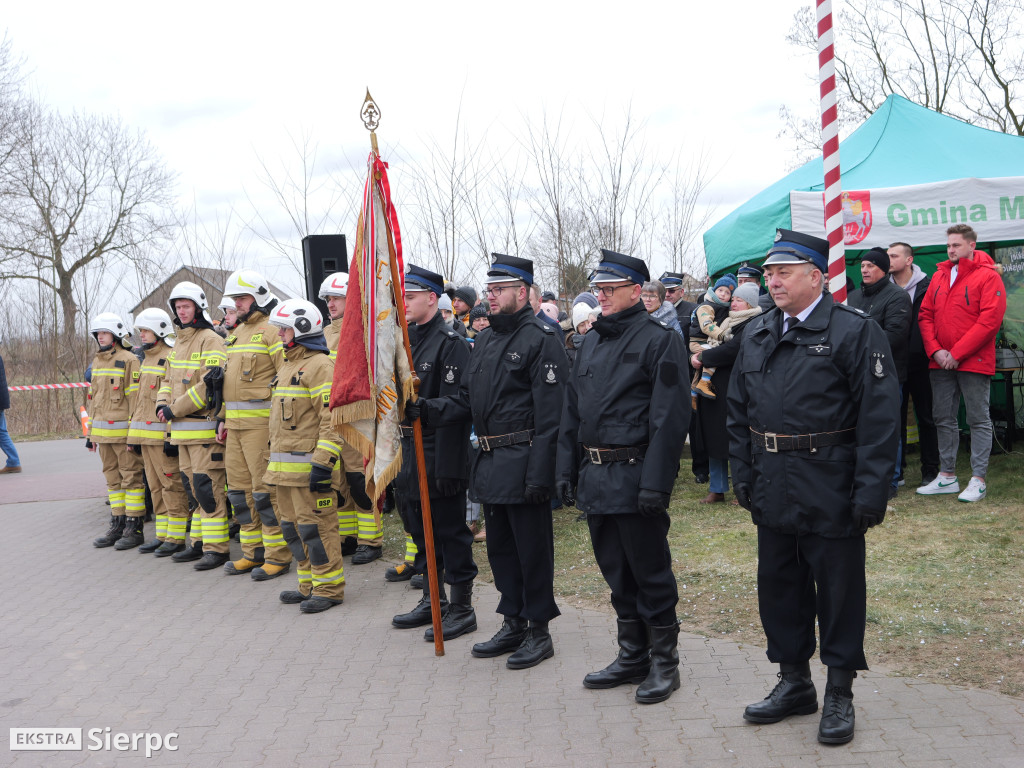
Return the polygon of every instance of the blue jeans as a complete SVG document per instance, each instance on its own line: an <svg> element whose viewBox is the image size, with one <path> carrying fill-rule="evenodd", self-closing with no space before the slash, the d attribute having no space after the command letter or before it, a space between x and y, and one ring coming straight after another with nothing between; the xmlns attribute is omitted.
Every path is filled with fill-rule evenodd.
<svg viewBox="0 0 1024 768"><path fill-rule="evenodd" d="M709 457L709 474L710 478L709 487L709 492L716 493L726 493L729 489L729 465L728 460Z"/></svg>
<svg viewBox="0 0 1024 768"><path fill-rule="evenodd" d="M5 411L0 410L0 449L8 456L6 466L11 467L20 466L20 459L13 442L7 430L6 415Z"/></svg>

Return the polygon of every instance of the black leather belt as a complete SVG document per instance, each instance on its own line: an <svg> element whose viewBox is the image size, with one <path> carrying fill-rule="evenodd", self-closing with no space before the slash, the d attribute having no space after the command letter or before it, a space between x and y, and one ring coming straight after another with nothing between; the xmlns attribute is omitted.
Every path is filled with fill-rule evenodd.
<svg viewBox="0 0 1024 768"><path fill-rule="evenodd" d="M855 442L855 428L831 432L815 433L795 435L781 434L771 432L761 433L750 427L753 445L767 452L775 453L780 451L809 450L812 454L820 447L848 444Z"/></svg>
<svg viewBox="0 0 1024 768"><path fill-rule="evenodd" d="M646 453L647 445L636 447L610 448L601 448L584 446L584 452L589 461L594 464L601 464L624 461L633 464L639 459L644 457Z"/></svg>
<svg viewBox="0 0 1024 768"><path fill-rule="evenodd" d="M412 438L414 435L414 428L410 426L400 425L401 436L407 438Z"/></svg>
<svg viewBox="0 0 1024 768"><path fill-rule="evenodd" d="M510 446L523 443L531 443L536 430L531 429L517 432L494 436L481 436L478 438L481 449L486 452L492 451L496 448Z"/></svg>

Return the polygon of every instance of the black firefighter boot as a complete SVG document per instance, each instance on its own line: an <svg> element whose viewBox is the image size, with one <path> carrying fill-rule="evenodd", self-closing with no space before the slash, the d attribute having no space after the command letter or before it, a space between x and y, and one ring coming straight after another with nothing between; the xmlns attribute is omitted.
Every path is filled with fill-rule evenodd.
<svg viewBox="0 0 1024 768"><path fill-rule="evenodd" d="M125 550L134 548L140 545L144 542L143 529L143 517L127 517L125 523L122 535L114 545L116 550Z"/></svg>
<svg viewBox="0 0 1024 768"><path fill-rule="evenodd" d="M818 732L818 741L825 744L845 744L854 738L855 715L853 705L852 682L857 672L829 667L825 694L823 699L822 714Z"/></svg>
<svg viewBox="0 0 1024 768"><path fill-rule="evenodd" d="M125 515L111 516L110 526L107 532L102 536L93 541L93 547L102 548L113 546L121 537L125 524Z"/></svg>
<svg viewBox="0 0 1024 768"><path fill-rule="evenodd" d="M430 601L430 582L428 578L424 578L422 595L419 601L412 611L404 614L395 615L392 620L392 626L401 629L409 629L430 625L432 621ZM448 605L443 583L443 574L439 570L438 575L440 606L443 614Z"/></svg>
<svg viewBox="0 0 1024 768"><path fill-rule="evenodd" d="M445 641L451 640L460 636L477 630L476 614L472 606L472 598L473 582L451 585L451 597L447 608L442 617L442 636ZM427 642L434 642L434 631L432 626L426 630L424 637Z"/></svg>
<svg viewBox="0 0 1024 768"><path fill-rule="evenodd" d="M525 642L528 626L527 620L516 617L506 616L504 622L497 632L490 640L474 644L470 653L476 658L491 658L516 651Z"/></svg>
<svg viewBox="0 0 1024 768"><path fill-rule="evenodd" d="M525 638L522 644L509 658L506 662L506 667L510 669L524 669L534 667L543 661L554 656L552 639L549 633L547 621L530 621Z"/></svg>
<svg viewBox="0 0 1024 768"><path fill-rule="evenodd" d="M805 661L799 664L780 663L779 681L767 698L761 701L746 707L742 717L748 722L765 724L778 722L792 715L803 715L815 713L818 707L815 687L811 677L809 662Z"/></svg>
<svg viewBox="0 0 1024 768"><path fill-rule="evenodd" d="M638 703L647 704L663 702L669 698L675 690L680 689L679 658L677 643L679 631L678 621L666 626L648 626L651 642L651 669L646 679L637 687L635 699Z"/></svg>
<svg viewBox="0 0 1024 768"><path fill-rule="evenodd" d="M646 626L643 621L634 619L617 619L619 652L617 658L601 671L589 673L584 677L583 686L589 689L609 689L624 684L637 684L646 680L651 668L651 645Z"/></svg>

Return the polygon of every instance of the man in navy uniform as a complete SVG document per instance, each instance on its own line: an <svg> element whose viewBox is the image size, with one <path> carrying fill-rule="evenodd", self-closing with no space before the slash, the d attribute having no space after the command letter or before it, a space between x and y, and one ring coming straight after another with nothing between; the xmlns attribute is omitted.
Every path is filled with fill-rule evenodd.
<svg viewBox="0 0 1024 768"><path fill-rule="evenodd" d="M426 573L426 551L416 455L409 420L418 417L423 406L433 399L457 395L470 356L470 346L453 330L448 328L438 308L438 297L443 295L443 279L439 274L410 265L405 281L405 300L414 369L420 381L419 401L406 407L407 423L402 425L403 462L394 483L401 517L417 548L412 571L421 575ZM431 510L434 547L442 609L442 634L446 641L476 630L477 622L471 599L473 582L478 571L472 556L473 536L465 522L469 437L468 423L423 428L423 447ZM415 628L432 623L429 579L424 578L422 598L412 611L394 617L391 624L398 628ZM451 585L451 603L447 602L444 592L444 581ZM432 627L425 632L425 639L433 643L434 633Z"/></svg>
<svg viewBox="0 0 1024 768"><path fill-rule="evenodd" d="M676 608L678 595L667 534L670 524L668 508L691 412L684 406L690 381L686 376L686 350L678 334L648 314L640 299L641 286L650 279L647 266L642 260L602 249L602 259L592 278L603 311L580 347L568 384L562 417L556 474L561 501L570 507L574 502L586 514L596 559L611 590L611 600L617 615L619 655L607 668L584 677L585 687L599 689L637 682L636 700L640 703L664 702L680 686Z"/></svg>
<svg viewBox="0 0 1024 768"><path fill-rule="evenodd" d="M898 444L899 386L889 344L882 329L864 313L837 303L823 289L827 266L828 242L819 238L780 229L765 262L768 286L777 308L752 320L741 340L727 397L731 464L737 500L750 511L758 533L758 599L769 659L780 665L779 682L765 700L746 707L744 720L770 724L795 714L812 714L819 707L808 661L815 651L815 620L819 627L821 660L829 670L818 735L820 743L846 743L854 736L853 677L867 666L863 648L866 617L865 531L883 521Z"/></svg>
<svg viewBox="0 0 1024 768"><path fill-rule="evenodd" d="M502 594L496 611L505 617L502 626L491 640L474 645L472 655L486 658L512 653L505 665L512 670L532 667L555 654L548 629L549 621L560 614L553 595L554 558L551 499L554 489L554 464L567 361L560 333L536 317L530 303L534 264L528 259L493 253L494 262L487 274L486 296L490 307L490 327L478 332L467 371L463 376L459 398L428 399L421 413L425 425L434 426L471 419L481 448L473 460L472 482L474 494L483 504L487 533L487 551L497 589Z"/></svg>

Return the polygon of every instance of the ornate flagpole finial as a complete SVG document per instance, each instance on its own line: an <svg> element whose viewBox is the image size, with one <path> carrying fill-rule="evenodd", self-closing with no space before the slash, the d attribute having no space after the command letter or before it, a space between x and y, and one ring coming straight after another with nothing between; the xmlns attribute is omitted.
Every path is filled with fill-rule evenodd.
<svg viewBox="0 0 1024 768"><path fill-rule="evenodd" d="M379 125L380 118L381 114L379 108L367 88L366 95L361 110L361 118L367 130L371 131L371 143L374 153L379 154L376 139L375 130Z"/></svg>

